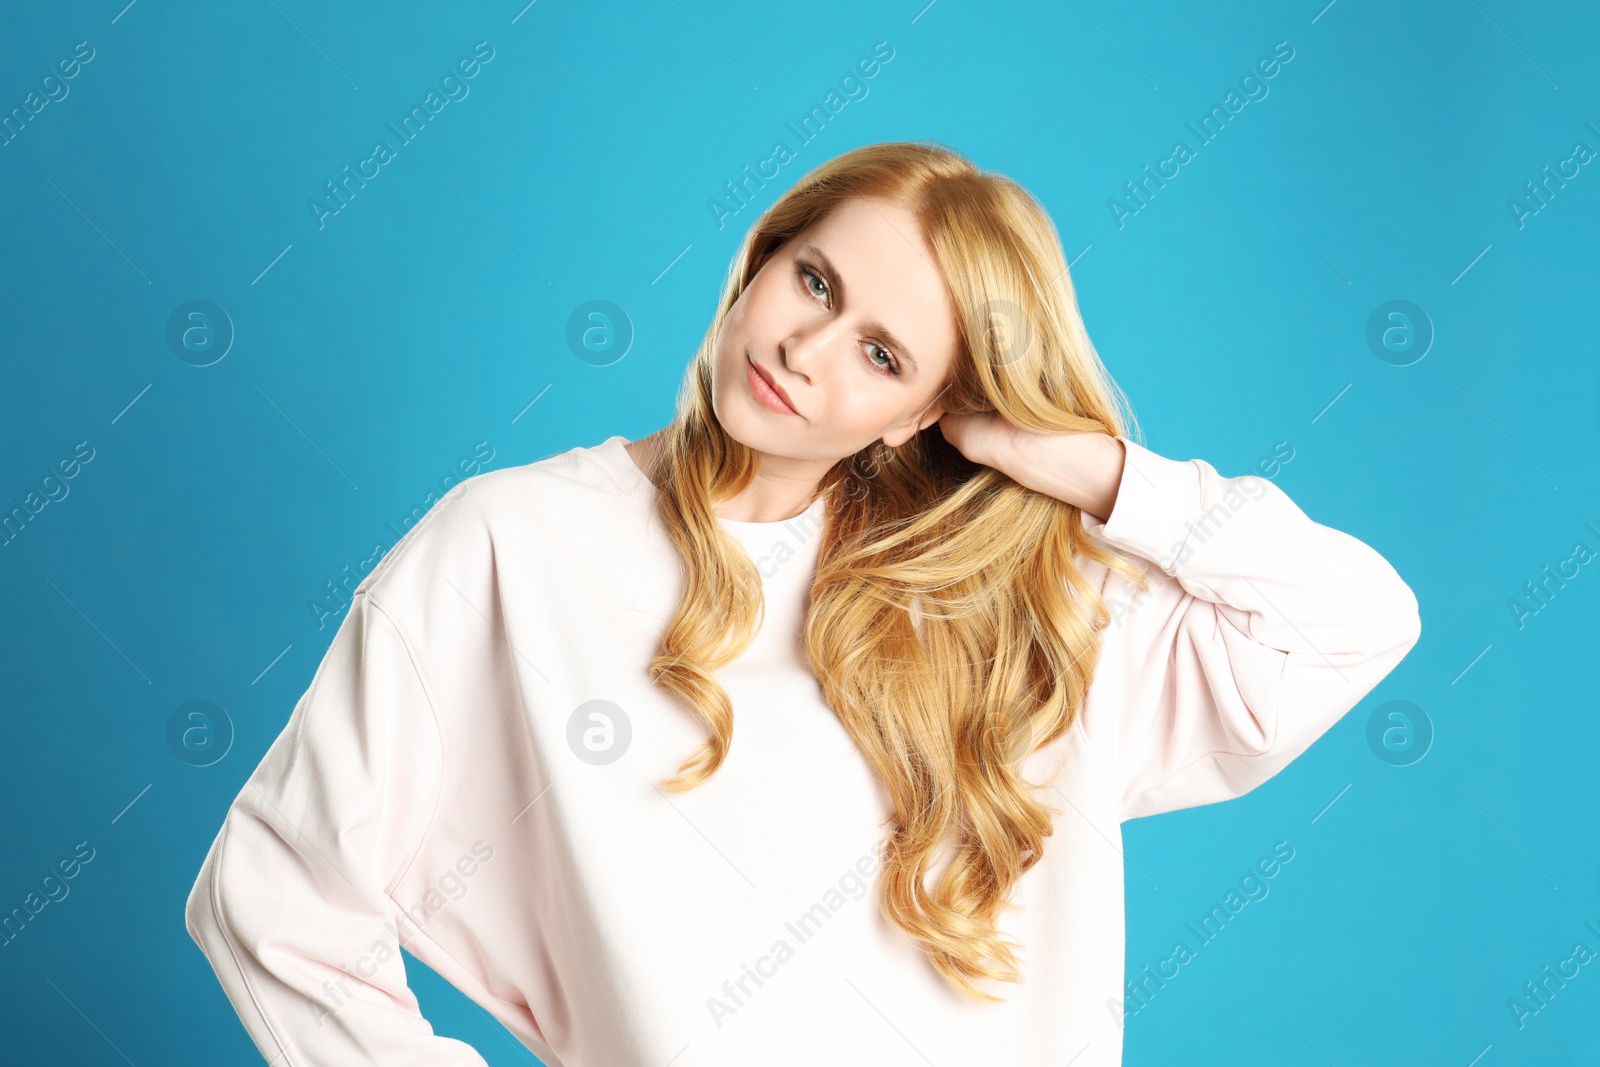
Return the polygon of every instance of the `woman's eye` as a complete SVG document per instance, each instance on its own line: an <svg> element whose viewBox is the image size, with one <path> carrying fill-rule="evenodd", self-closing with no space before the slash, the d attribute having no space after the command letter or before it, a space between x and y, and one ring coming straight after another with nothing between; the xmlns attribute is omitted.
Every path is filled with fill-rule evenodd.
<svg viewBox="0 0 1600 1067"><path fill-rule="evenodd" d="M816 295L825 297L827 294L826 285L816 273L803 265L800 269L802 275L803 281L807 288L808 292L812 292ZM813 279L823 286L823 292L817 293L811 289L811 282Z"/></svg>
<svg viewBox="0 0 1600 1067"><path fill-rule="evenodd" d="M874 367L886 373L898 375L900 371L897 363L887 350L876 344L869 343L869 362L872 362ZM877 363L870 354L874 351L881 354L887 359L888 363Z"/></svg>
<svg viewBox="0 0 1600 1067"><path fill-rule="evenodd" d="M877 372L897 377L901 372L897 361L888 350L872 342L867 342L867 361ZM798 268L802 280L802 284L806 286L807 292L817 296L827 297L828 293L826 283L815 271L801 264ZM887 362L880 362L872 355L874 351L881 354ZM810 284L814 281L823 288L819 294Z"/></svg>

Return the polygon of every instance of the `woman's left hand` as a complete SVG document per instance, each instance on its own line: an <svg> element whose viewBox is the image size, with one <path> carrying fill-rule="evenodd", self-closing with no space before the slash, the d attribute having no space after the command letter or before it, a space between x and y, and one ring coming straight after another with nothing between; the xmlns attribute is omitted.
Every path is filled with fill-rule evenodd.
<svg viewBox="0 0 1600 1067"><path fill-rule="evenodd" d="M994 411L966 414L945 412L936 423L943 437L970 461L1003 470L1004 456L1016 443L1023 431Z"/></svg>
<svg viewBox="0 0 1600 1067"><path fill-rule="evenodd" d="M997 469L1019 483L1073 505L1101 520L1108 518L1114 506L1127 455L1119 439L1099 431L1038 432L1019 428L994 411L967 414L945 413L937 423L943 436L970 461Z"/></svg>

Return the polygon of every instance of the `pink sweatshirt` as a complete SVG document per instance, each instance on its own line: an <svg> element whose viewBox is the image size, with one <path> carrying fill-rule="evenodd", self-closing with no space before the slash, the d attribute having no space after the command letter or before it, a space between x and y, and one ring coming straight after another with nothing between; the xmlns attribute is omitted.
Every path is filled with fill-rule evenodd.
<svg viewBox="0 0 1600 1067"><path fill-rule="evenodd" d="M1274 483L1255 476L1224 478L1204 461L1170 461L1130 441L1115 508L1094 535L1151 563L1148 594L1096 564L1086 571L1114 606L1094 684L1075 727L1023 768L1034 782L1062 772L1045 800L1059 812L1041 862L1021 880L1001 929L1020 945L1026 983L991 983L1004 1003L974 1004L953 990L877 907L876 880L888 798L802 663L799 631L822 532L823 501L782 524L718 520L751 554L763 576L765 616L756 644L717 676L732 697L736 723L729 759L706 786L672 797L657 789L706 735L689 713L651 685L645 671L682 588L681 566L652 518L653 487L614 435L601 444L469 479L433 508L363 581L307 691L228 811L187 902L187 924L264 1058L283 1067L464 1067L486 1063L467 1043L434 1034L405 980L403 944L555 1067L780 1067L818 1064L1108 1067L1121 1063L1125 944L1122 821L1239 796L1273 776L1334 724L1404 657L1421 632L1415 596L1388 563L1360 540L1310 520Z"/></svg>

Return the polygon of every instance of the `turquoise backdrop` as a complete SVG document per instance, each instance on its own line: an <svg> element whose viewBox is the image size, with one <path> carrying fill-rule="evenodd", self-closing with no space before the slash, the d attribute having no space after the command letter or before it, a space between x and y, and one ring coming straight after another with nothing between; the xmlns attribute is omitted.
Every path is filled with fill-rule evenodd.
<svg viewBox="0 0 1600 1067"><path fill-rule="evenodd" d="M1594 663L1600 628L1600 345L1595 341L1600 223L1600 18L1594 5L1477 0L1398 3L885 3L771 6L714 2L217 3L98 0L8 7L0 40L0 345L0 600L5 605L0 677L0 915L40 900L62 859L76 874L0 941L0 1059L13 1064L248 1064L260 1059L183 924L183 903L225 809L306 688L343 610L339 594L453 478L661 427L747 225L803 172L851 146L931 138L1025 184L1057 222L1090 333L1158 453L1272 477L1311 517L1365 539L1393 563L1421 600L1422 641L1394 673L1283 774L1239 800L1126 824L1129 977L1155 966L1260 858L1286 846L1294 858L1125 1023L1127 1064L1600 1064L1600 963L1567 963L1580 943L1600 953L1600 712ZM471 1041L495 1067L534 1062L486 1013L408 957L423 1009L439 1031Z"/></svg>

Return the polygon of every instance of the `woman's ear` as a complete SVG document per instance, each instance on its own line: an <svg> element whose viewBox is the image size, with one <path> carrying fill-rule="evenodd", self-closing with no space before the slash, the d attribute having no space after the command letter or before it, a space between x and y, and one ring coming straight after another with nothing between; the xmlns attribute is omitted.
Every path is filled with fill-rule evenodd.
<svg viewBox="0 0 1600 1067"><path fill-rule="evenodd" d="M945 413L942 405L936 402L923 411L920 416L899 425L910 429L902 430L898 429L885 434L882 439L885 445L892 448L899 447L925 429L939 422Z"/></svg>
<svg viewBox="0 0 1600 1067"><path fill-rule="evenodd" d="M912 427L902 436L897 432L884 435L883 442L890 447L898 447L917 434L940 421L946 413L946 409L942 402L942 397L949 386L945 386L917 416L899 425ZM898 437L898 440L891 441L889 437Z"/></svg>
<svg viewBox="0 0 1600 1067"><path fill-rule="evenodd" d="M946 408L941 400L949 388L948 382L936 395L916 421L916 433L940 421L946 412Z"/></svg>

